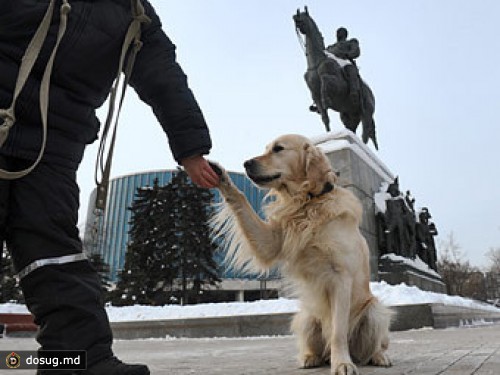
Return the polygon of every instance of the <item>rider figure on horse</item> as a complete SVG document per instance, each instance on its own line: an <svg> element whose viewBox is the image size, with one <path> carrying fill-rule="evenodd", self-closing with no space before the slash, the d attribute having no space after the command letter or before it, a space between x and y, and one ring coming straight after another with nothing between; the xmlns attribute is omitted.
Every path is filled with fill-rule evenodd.
<svg viewBox="0 0 500 375"><path fill-rule="evenodd" d="M373 116L375 109L375 98L371 89L360 77L354 60L360 55L359 42L355 39L347 39L348 34L345 28L337 29L337 42L327 49L322 35L317 25L309 14L306 6L303 12L298 9L293 18L298 35L303 34L305 39L302 43L306 55L307 67L304 78L311 93L313 103L308 109L319 114L328 133L330 129L330 120L328 114L329 109L339 113L341 121L347 129L354 133L361 122L363 126L362 141L366 144L370 139L377 150L379 148L376 139L375 122Z"/></svg>
<svg viewBox="0 0 500 375"><path fill-rule="evenodd" d="M360 49L358 40L354 38L347 40L348 32L346 28L341 27L336 30L337 42L327 47L327 51L341 59L348 60L352 63L348 64L343 67L350 89L349 93L351 101L354 103L359 103L360 97L360 81L358 69L355 61L360 55Z"/></svg>

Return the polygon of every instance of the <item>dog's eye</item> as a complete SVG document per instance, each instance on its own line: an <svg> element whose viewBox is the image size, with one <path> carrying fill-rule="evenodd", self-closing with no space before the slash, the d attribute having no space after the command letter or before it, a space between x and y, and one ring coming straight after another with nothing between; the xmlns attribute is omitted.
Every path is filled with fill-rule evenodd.
<svg viewBox="0 0 500 375"><path fill-rule="evenodd" d="M276 153L277 153L284 150L284 147L280 145L275 145L272 149L273 152Z"/></svg>

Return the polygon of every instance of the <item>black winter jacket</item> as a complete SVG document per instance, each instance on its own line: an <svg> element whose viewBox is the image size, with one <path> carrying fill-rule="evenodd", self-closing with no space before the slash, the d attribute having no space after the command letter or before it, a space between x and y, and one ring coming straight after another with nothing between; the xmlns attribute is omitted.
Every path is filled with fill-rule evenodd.
<svg viewBox="0 0 500 375"><path fill-rule="evenodd" d="M131 19L130 0L70 0L72 9L69 15L67 30L59 48L55 61L50 90L47 146L43 160L75 168L81 161L85 146L96 139L100 124L94 111L105 102L117 72L122 43ZM138 55L130 83L143 101L150 105L167 135L174 158L178 161L189 156L208 153L211 147L210 135L200 109L187 83L187 78L176 61L175 47L162 30L160 20L148 0L141 0L152 23L143 26L142 35L143 46ZM6 108L10 106L21 59L27 46L47 9L50 0L0 0L0 108ZM59 8L61 1L57 1L55 13L49 34L29 80L17 102L16 113L17 120L4 146L0 148L0 154L34 159L39 152L41 140L41 122L39 106L39 88L46 63L54 45L59 23Z"/></svg>

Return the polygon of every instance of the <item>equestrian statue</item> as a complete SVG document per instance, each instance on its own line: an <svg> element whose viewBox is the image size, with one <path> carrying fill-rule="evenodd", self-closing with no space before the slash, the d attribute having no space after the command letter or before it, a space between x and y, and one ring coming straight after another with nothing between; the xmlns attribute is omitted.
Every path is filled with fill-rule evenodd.
<svg viewBox="0 0 500 375"><path fill-rule="evenodd" d="M355 39L347 39L348 31L344 28L337 29L337 42L325 49L324 39L316 24L305 6L305 11L301 12L299 8L293 18L298 35L303 34L305 38L305 52L307 60L307 70L304 76L307 84L311 92L314 103L309 109L320 114L327 131L330 132L330 120L327 112L329 108L340 113L340 118L345 127L355 133L360 121L363 127L362 139L365 144L370 140L378 151L373 115L375 108L375 98L370 88L361 78L354 59L359 56L359 42Z"/></svg>

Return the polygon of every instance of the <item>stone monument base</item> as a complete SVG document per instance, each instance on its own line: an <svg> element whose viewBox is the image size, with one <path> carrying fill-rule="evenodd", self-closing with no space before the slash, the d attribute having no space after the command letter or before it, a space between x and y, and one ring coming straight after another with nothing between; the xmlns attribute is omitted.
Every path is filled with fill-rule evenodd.
<svg viewBox="0 0 500 375"><path fill-rule="evenodd" d="M446 287L440 276L433 270L427 267L418 257L416 261L391 254L381 256L378 266L379 281L384 281L392 285L397 285L401 283L404 283L410 286L415 286L422 290L446 294Z"/></svg>

